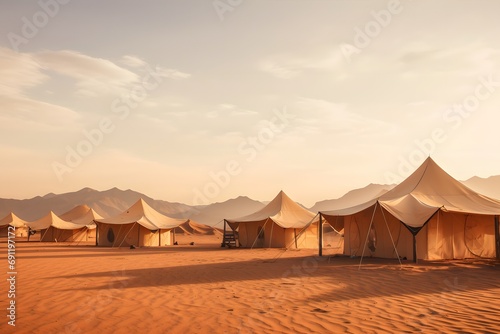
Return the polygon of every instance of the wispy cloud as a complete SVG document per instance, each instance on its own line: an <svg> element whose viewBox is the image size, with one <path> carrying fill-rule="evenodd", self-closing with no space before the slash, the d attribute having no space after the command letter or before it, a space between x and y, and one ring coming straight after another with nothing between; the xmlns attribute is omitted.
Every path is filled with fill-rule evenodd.
<svg viewBox="0 0 500 334"><path fill-rule="evenodd" d="M339 51L333 49L319 50L313 55L293 55L289 54L283 55L272 55L260 61L258 65L259 69L281 79L291 79L296 77L307 71L332 71L339 68L344 65L342 55Z"/></svg>

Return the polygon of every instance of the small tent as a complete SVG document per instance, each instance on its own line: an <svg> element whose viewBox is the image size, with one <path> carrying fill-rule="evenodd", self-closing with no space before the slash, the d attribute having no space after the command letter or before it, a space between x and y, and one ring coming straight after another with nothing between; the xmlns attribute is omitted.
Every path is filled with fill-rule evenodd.
<svg viewBox="0 0 500 334"><path fill-rule="evenodd" d="M317 215L304 208L292 200L281 190L280 193L269 203L263 208L252 214L236 219L225 219L225 232L226 230L226 223L235 234L237 243L240 247L293 248L318 248L318 243L317 232L318 222ZM226 231L224 236L225 240L227 235Z"/></svg>
<svg viewBox="0 0 500 334"><path fill-rule="evenodd" d="M26 225L26 221L21 219L11 212L6 216L0 220L0 237L9 237L9 231L15 233L15 237L26 237L28 233L28 230ZM14 228L14 231L9 230L9 226Z"/></svg>
<svg viewBox="0 0 500 334"><path fill-rule="evenodd" d="M27 224L32 231L40 231L40 242L91 242L95 241L95 232L93 231L96 227L93 222L93 218L89 220L88 215L94 215L94 211L86 206L78 206L59 217L55 213L51 211L43 217L33 222L27 222ZM69 220L62 219L61 217L68 219Z"/></svg>
<svg viewBox="0 0 500 334"><path fill-rule="evenodd" d="M475 257L489 258L498 256L499 247L498 216L500 212L500 201L486 197L472 190L453 178L442 169L429 157L418 169L399 185L377 198L353 207L320 212L320 218L325 219L337 230L344 229L344 253L353 256L367 254L372 256L390 258L398 257L412 259L459 259Z"/></svg>
<svg viewBox="0 0 500 334"><path fill-rule="evenodd" d="M97 245L102 246L157 246L161 246L170 245L174 243L172 230L187 221L187 219L175 219L164 215L158 212L146 203L143 199L139 199L137 202L124 212L116 216L104 219L95 219L97 226Z"/></svg>

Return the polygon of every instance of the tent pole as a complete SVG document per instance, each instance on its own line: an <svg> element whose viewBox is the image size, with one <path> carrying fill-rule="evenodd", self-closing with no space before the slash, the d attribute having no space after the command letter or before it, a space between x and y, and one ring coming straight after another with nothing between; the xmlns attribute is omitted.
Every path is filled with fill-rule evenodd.
<svg viewBox="0 0 500 334"><path fill-rule="evenodd" d="M99 231L99 224L96 223L94 219L94 223L96 226L96 237L95 246L98 246L98 239L100 234Z"/></svg>
<svg viewBox="0 0 500 334"><path fill-rule="evenodd" d="M495 217L495 235L496 253L496 258L499 259L500 259L500 226L499 217L497 214Z"/></svg>
<svg viewBox="0 0 500 334"><path fill-rule="evenodd" d="M377 207L379 203L378 204L378 200L375 204L374 210L372 216L368 229L365 241L365 243L364 243L359 265L358 270L360 270L362 262L364 256L364 252L367 244L371 228L373 223L376 210Z"/></svg>
<svg viewBox="0 0 500 334"><path fill-rule="evenodd" d="M221 247L225 247L226 241L226 221L224 218L223 233L223 238L222 242Z"/></svg>
<svg viewBox="0 0 500 334"><path fill-rule="evenodd" d="M323 251L322 253L323 239L323 224L322 215L323 214L319 213L319 224L318 228L319 238L318 245L319 251L319 255L321 258Z"/></svg>
<svg viewBox="0 0 500 334"><path fill-rule="evenodd" d="M294 230L294 235L295 245L295 249L299 248L298 247L297 242L297 235L295 227Z"/></svg>
<svg viewBox="0 0 500 334"><path fill-rule="evenodd" d="M417 255L416 238L416 234L413 234L412 232L413 242L413 262L416 263L417 263Z"/></svg>
<svg viewBox="0 0 500 334"><path fill-rule="evenodd" d="M270 240L268 249L269 248L272 248L272 238L274 225L274 221L272 225L271 226Z"/></svg>
<svg viewBox="0 0 500 334"><path fill-rule="evenodd" d="M392 243L397 257L400 264L400 267L402 267L402 264L401 259L397 250L397 248L393 238L385 216L384 211L382 206L380 206L381 211L390 237Z"/></svg>

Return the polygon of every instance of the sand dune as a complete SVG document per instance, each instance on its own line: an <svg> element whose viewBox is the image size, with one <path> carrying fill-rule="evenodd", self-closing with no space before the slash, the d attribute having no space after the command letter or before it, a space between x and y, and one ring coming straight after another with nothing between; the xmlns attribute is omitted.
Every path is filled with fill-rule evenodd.
<svg viewBox="0 0 500 334"><path fill-rule="evenodd" d="M417 264L404 263L402 269L395 260L367 259L359 271L359 260L344 257L318 258L313 250L287 251L276 249L221 249L216 236L188 236L197 239L194 246L173 246L164 248L118 249L43 243L17 243L18 266L17 285L17 320L15 329L8 325L5 316L0 325L1 333L300 333L378 333L393 332L500 333L500 305L497 300L500 293L499 264L491 261L430 262ZM1 262L6 264L6 244L1 242ZM0 287L2 294L8 289L3 279ZM2 297L0 307L5 313L6 303Z"/></svg>

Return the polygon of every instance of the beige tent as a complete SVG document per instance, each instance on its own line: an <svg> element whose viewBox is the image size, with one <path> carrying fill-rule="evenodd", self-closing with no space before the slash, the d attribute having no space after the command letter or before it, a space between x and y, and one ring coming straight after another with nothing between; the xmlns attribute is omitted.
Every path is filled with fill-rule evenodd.
<svg viewBox="0 0 500 334"><path fill-rule="evenodd" d="M238 244L242 247L260 247L293 248L318 248L317 228L318 224L318 219L314 213L302 207L291 199L282 191L269 203L260 210L252 214L236 219L225 219L225 239L222 244L225 245L227 233L226 232L226 222L235 234Z"/></svg>
<svg viewBox="0 0 500 334"><path fill-rule="evenodd" d="M500 215L500 201L478 194L453 178L443 170L429 157L416 171L400 184L380 197L354 207L320 212L320 217L325 219L337 230L344 229L344 253L353 256L367 254L373 256L390 258L399 257L411 259L459 259L475 257L484 257L489 258L498 256L499 245L498 228L498 215Z"/></svg>
<svg viewBox="0 0 500 334"><path fill-rule="evenodd" d="M28 233L28 230L26 225L26 221L21 219L11 212L6 216L0 220L0 237L8 237L9 227L10 226L15 228L15 232L14 232L16 237L26 237Z"/></svg>
<svg viewBox="0 0 500 334"><path fill-rule="evenodd" d="M173 245L173 235L172 230L187 221L187 219L176 219L168 217L158 212L148 205L144 200L140 199L126 211L114 217L103 219L95 219L97 226L97 245L102 246L158 246Z"/></svg>
<svg viewBox="0 0 500 334"><path fill-rule="evenodd" d="M96 226L93 222L94 217L99 217L93 210L86 206L78 206L58 217L52 210L45 216L33 222L27 222L27 224L32 231L40 231L40 241L47 242L95 242L95 230Z"/></svg>

